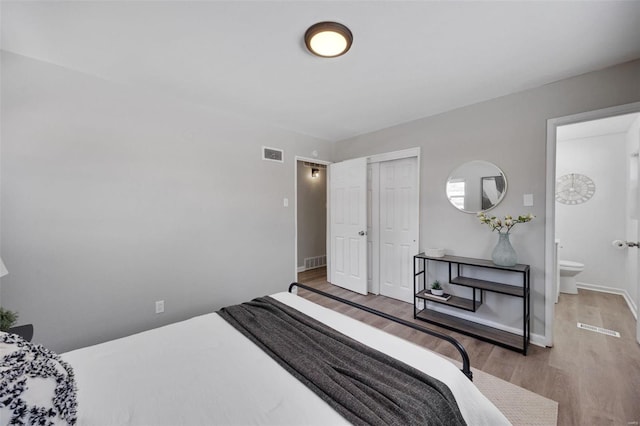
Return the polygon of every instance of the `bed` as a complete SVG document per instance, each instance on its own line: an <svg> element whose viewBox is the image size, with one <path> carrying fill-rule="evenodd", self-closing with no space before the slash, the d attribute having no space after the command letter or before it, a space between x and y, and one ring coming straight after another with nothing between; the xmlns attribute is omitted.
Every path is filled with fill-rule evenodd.
<svg viewBox="0 0 640 426"><path fill-rule="evenodd" d="M212 313L127 337L61 354L60 362L71 367L77 388L77 425L236 425L259 424L286 425L334 425L351 423L324 399L320 397L217 313ZM451 362L421 347L287 292L270 295L275 302L316 319L322 324L374 349L384 353L446 384L454 398L465 422L470 425L505 425L510 423L492 403L479 392L470 379Z"/></svg>

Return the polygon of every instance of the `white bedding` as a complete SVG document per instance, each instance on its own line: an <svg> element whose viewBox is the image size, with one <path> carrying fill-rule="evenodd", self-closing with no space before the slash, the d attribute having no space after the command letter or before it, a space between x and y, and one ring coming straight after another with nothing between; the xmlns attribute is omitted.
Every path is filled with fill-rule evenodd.
<svg viewBox="0 0 640 426"><path fill-rule="evenodd" d="M66 353L60 356L74 367L78 390L78 425L236 425L259 424L288 425L328 425L345 424L346 420L218 315L213 313L124 338ZM340 314L288 293L279 293L271 296L309 315L351 337L417 368L447 384L455 396L465 420L471 425L494 425L510 424L507 420L453 364L430 351Z"/></svg>

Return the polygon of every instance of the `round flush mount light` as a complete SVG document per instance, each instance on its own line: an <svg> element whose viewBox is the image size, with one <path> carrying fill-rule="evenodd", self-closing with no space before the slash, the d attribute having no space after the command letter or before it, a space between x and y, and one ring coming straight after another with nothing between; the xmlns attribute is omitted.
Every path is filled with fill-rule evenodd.
<svg viewBox="0 0 640 426"><path fill-rule="evenodd" d="M345 26L339 23L333 22L321 22L313 25L305 32L305 44L309 51L315 55L328 58L337 57L346 53L350 48L353 40L353 36L350 30Z"/></svg>

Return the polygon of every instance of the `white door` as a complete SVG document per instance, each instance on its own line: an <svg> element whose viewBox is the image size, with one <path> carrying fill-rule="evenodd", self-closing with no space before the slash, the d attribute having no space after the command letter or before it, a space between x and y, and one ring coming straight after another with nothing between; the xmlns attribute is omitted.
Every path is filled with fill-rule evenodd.
<svg viewBox="0 0 640 426"><path fill-rule="evenodd" d="M367 239L366 235L367 225L367 162L366 157L337 163L329 165L330 219L330 240L331 262L330 282L349 290L367 295Z"/></svg>
<svg viewBox="0 0 640 426"><path fill-rule="evenodd" d="M418 252L417 241L418 232L417 161L416 157L380 162L380 213L379 240L380 294L411 303L413 303L413 255Z"/></svg>

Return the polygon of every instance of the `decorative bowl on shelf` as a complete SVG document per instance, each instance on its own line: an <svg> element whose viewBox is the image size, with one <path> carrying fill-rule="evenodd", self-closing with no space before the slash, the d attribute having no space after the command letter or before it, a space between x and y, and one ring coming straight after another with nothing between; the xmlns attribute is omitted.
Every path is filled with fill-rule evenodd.
<svg viewBox="0 0 640 426"><path fill-rule="evenodd" d="M429 248L425 250L425 255L429 257L437 257L437 258L446 256L445 255L445 249L443 248Z"/></svg>
<svg viewBox="0 0 640 426"><path fill-rule="evenodd" d="M443 296L444 292L444 290L442 289L431 289L431 294L435 295L436 296Z"/></svg>

